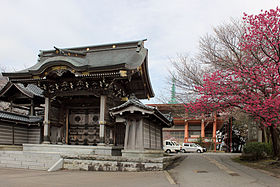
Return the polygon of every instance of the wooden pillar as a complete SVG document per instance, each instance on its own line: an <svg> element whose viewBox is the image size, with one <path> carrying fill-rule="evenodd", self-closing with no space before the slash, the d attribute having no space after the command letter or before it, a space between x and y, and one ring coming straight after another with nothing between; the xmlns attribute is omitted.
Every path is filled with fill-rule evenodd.
<svg viewBox="0 0 280 187"><path fill-rule="evenodd" d="M34 102L32 98L31 100L30 111L30 115L33 116L35 115L34 106Z"/></svg>
<svg viewBox="0 0 280 187"><path fill-rule="evenodd" d="M10 104L9 108L10 112L13 112L13 101L11 101Z"/></svg>
<svg viewBox="0 0 280 187"><path fill-rule="evenodd" d="M144 131L143 123L143 119L142 118L139 122L139 129L138 127L139 132L137 133L139 133L138 137L139 135L139 140L138 144L141 145L138 147L142 150L144 150L144 135L143 131Z"/></svg>
<svg viewBox="0 0 280 187"><path fill-rule="evenodd" d="M12 127L12 145L15 145L15 141L13 140L15 140L15 136L14 129L15 124L13 122Z"/></svg>
<svg viewBox="0 0 280 187"><path fill-rule="evenodd" d="M202 114L201 127L201 138L203 138L204 140L205 136L205 123L204 114Z"/></svg>
<svg viewBox="0 0 280 187"><path fill-rule="evenodd" d="M45 97L45 101L44 116L44 123L43 121L44 127L44 132L43 143L45 144L49 144L50 142L50 128L49 115L50 105L50 101L48 97Z"/></svg>
<svg viewBox="0 0 280 187"><path fill-rule="evenodd" d="M64 114L65 108L64 110L64 105L62 105L59 110L59 115L58 122L60 125L60 127L57 140L58 142L58 144L62 144L62 139L66 138L65 137L64 133L65 129L64 125L62 125L64 120Z"/></svg>
<svg viewBox="0 0 280 187"><path fill-rule="evenodd" d="M69 110L67 107L66 112L66 113L65 117L66 115L65 119L66 117L65 122L65 143L68 144L69 144Z"/></svg>
<svg viewBox="0 0 280 187"><path fill-rule="evenodd" d="M215 111L214 116L213 130L213 134L212 138L214 142L214 150L216 153L216 132L217 128L216 130L217 126L217 114Z"/></svg>
<svg viewBox="0 0 280 187"><path fill-rule="evenodd" d="M100 114L99 123L100 127L99 132L100 140L99 145L105 145L105 122L106 124L105 119L105 113L106 101L106 97L105 95L101 95L100 98Z"/></svg>
<svg viewBox="0 0 280 187"><path fill-rule="evenodd" d="M188 122L186 119L185 126L185 134L184 141L185 143L188 142L189 132L188 128L189 124L188 126Z"/></svg>
<svg viewBox="0 0 280 187"><path fill-rule="evenodd" d="M162 149L163 147L163 129L164 128L160 127L160 140L161 144L160 145ZM144 132L144 128L143 126L143 130ZM144 141L144 140L143 139L143 141Z"/></svg>
<svg viewBox="0 0 280 187"><path fill-rule="evenodd" d="M129 141L130 141L132 142L127 142L131 145L130 149L136 149L136 120L132 120L132 125L131 123L132 130L131 128L132 131L129 135L130 139L129 137Z"/></svg>
<svg viewBox="0 0 280 187"><path fill-rule="evenodd" d="M116 145L117 145L116 132L116 125L114 125L113 136L113 144Z"/></svg>
<svg viewBox="0 0 280 187"><path fill-rule="evenodd" d="M128 138L129 134L130 128L129 130L130 126L130 121L127 121L126 124L126 130L125 135L124 148L125 150L128 149L128 145L129 137Z"/></svg>
<svg viewBox="0 0 280 187"><path fill-rule="evenodd" d="M109 142L112 146L114 143L114 131L111 127L110 130L110 135Z"/></svg>

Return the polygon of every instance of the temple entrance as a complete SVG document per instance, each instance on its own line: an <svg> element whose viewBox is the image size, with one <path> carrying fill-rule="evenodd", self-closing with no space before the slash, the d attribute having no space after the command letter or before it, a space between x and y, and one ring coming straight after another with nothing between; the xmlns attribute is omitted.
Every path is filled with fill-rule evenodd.
<svg viewBox="0 0 280 187"><path fill-rule="evenodd" d="M99 113L98 109L73 109L69 110L69 144L74 145L96 145L99 141Z"/></svg>
<svg viewBox="0 0 280 187"><path fill-rule="evenodd" d="M121 150L124 144L126 125L125 119L119 120L112 116L109 109L131 105L128 98L132 95L139 99L148 99L154 96L149 78L148 69L148 51L144 46L144 40L129 42L72 48L68 48L40 51L38 63L31 67L21 71L2 74L8 77L11 82L26 85L33 85L40 89L40 102L32 101L41 110L37 112L33 110L33 114L37 114L43 116L42 132L42 146L37 146L39 150L43 147L49 148L48 144L59 144L52 147L60 147L58 151L68 151L69 145L78 145L73 147L73 153L79 147L88 151L87 153L103 155L121 155ZM35 91L33 95L39 95ZM60 144L68 144L64 146L60 146ZM29 104L31 107L31 103L28 97ZM142 109L147 107L141 105ZM135 139L130 138L132 142Z"/></svg>

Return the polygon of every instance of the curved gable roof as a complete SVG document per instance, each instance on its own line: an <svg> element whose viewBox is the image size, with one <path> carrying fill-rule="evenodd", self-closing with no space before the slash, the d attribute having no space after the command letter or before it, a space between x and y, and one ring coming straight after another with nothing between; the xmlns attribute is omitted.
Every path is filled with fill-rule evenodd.
<svg viewBox="0 0 280 187"><path fill-rule="evenodd" d="M53 50L40 51L38 62L33 66L29 68L16 72L10 73L3 73L4 76L8 76L10 79L22 77L23 78L30 78L31 76L40 74L46 69L53 66L60 65L65 65L77 71L87 71L91 72L103 70L116 69L123 69L132 70L138 68L144 62L147 55L148 51L143 45L143 40L138 41L122 43L109 44L103 45L61 49L56 48Z"/></svg>
<svg viewBox="0 0 280 187"><path fill-rule="evenodd" d="M10 92L8 91L14 88L16 89L27 97L32 98L34 98L36 96L40 97L44 97L43 94L43 90L38 87L37 86L32 84L27 84L29 85L25 86L24 85L20 83L16 83L8 82L0 91L0 100L2 96L3 97L9 97L5 95L7 94L6 93Z"/></svg>
<svg viewBox="0 0 280 187"><path fill-rule="evenodd" d="M142 99L146 99L154 96L148 72L148 68L147 64L148 60L148 50L144 46L144 40L137 41L100 45L60 49L55 47L55 50L46 50L40 51L38 62L32 67L17 72L7 73L3 73L3 75L8 77L12 82L29 83L35 83L42 80L47 80L47 75L49 75L51 71L57 72L68 71L72 73L77 77L90 76L98 75L98 77L106 76L102 73L107 73L112 76L115 74L119 76L123 79L128 79L133 82L130 89L136 92L137 96Z"/></svg>
<svg viewBox="0 0 280 187"><path fill-rule="evenodd" d="M157 119L162 122L163 126L170 127L173 125L173 118L169 115L162 114L157 108L152 106L148 106L142 103L136 96L132 94L128 100L124 103L116 107L114 107L110 109L109 110L112 116L119 115L124 115L123 113L130 111L131 114L132 110L130 107L133 106L135 107L133 113L136 111L142 112L143 113L144 111L155 117Z"/></svg>

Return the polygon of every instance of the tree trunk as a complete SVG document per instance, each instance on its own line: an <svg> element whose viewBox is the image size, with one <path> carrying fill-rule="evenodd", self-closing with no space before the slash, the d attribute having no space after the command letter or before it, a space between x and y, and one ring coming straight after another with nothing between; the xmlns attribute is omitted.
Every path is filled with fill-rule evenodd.
<svg viewBox="0 0 280 187"><path fill-rule="evenodd" d="M273 150L274 156L278 158L279 161L280 159L280 151L279 147L280 149L279 132L272 126L274 125L270 126L271 137L272 141Z"/></svg>
<svg viewBox="0 0 280 187"><path fill-rule="evenodd" d="M267 133L267 127L264 127L263 129L264 135L265 143L270 143L268 142Z"/></svg>

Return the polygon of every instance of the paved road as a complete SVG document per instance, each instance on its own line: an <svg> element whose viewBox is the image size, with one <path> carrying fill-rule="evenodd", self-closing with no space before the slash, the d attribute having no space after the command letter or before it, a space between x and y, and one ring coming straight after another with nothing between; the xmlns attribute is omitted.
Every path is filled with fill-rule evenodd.
<svg viewBox="0 0 280 187"><path fill-rule="evenodd" d="M229 154L212 154L210 153L196 154L187 153L188 157L185 159L177 166L167 172L97 172L75 171L66 171L50 172L20 169L14 169L0 168L0 187L44 187L48 186L55 187L86 187L91 186L102 187L108 186L112 187L116 186L127 187L145 187L147 186L158 187L179 186L200 187L198 186L217 187L221 186L226 187L237 186L244 187L242 186L254 187L265 186L280 187L280 179L272 177L257 170L240 165L231 161ZM172 185L172 178L170 179L168 174L169 172L177 184Z"/></svg>
<svg viewBox="0 0 280 187"><path fill-rule="evenodd" d="M205 153L201 154L197 153L189 153L186 159L180 163L180 165L169 171L179 186L202 187L237 187L235 186L244 187L262 187L266 186L273 187L280 187L280 179L271 176L259 170L253 169L239 164L232 161L229 154L221 154Z"/></svg>

